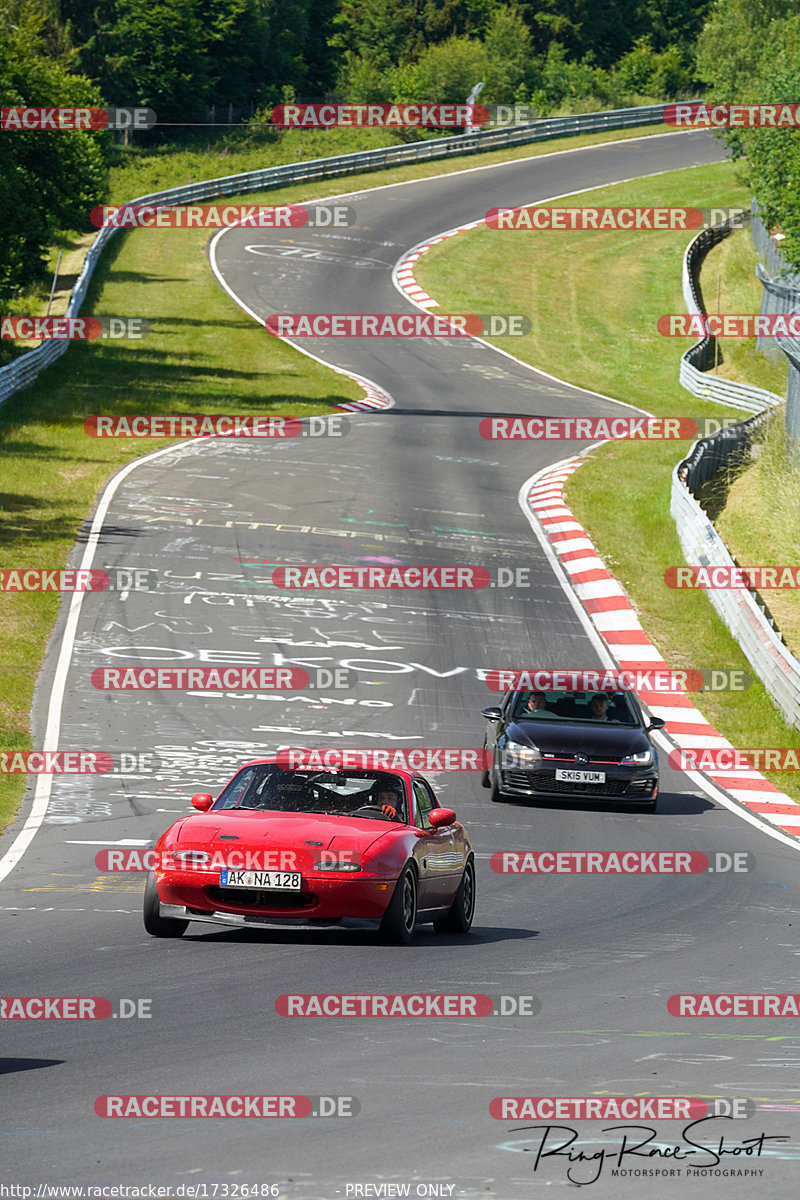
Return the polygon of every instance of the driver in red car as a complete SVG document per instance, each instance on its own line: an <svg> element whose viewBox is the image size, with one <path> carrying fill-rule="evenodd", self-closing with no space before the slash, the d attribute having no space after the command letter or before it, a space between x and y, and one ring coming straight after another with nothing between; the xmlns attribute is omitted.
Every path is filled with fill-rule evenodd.
<svg viewBox="0 0 800 1200"><path fill-rule="evenodd" d="M374 805L379 808L383 814L394 820L402 821L403 817L402 813L403 805L402 799L399 794L392 789L385 786L376 788L373 797Z"/></svg>

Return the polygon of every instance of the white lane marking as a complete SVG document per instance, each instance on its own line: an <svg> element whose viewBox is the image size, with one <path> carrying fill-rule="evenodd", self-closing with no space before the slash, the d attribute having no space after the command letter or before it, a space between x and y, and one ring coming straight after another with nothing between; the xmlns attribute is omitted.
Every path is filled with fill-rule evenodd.
<svg viewBox="0 0 800 1200"><path fill-rule="evenodd" d="M347 411L358 412L363 407L369 410L379 406L384 410L394 407L395 402L391 394L374 382L366 377L335 365L297 344L289 338L279 337L281 341L291 346L303 354L338 374L354 380L365 392L364 400L345 403L339 406ZM217 243L223 235L238 226L234 225L221 228L213 238L209 250L209 260L212 272L219 283L236 304L263 328L264 320L238 296L222 274L217 263Z"/></svg>
<svg viewBox="0 0 800 1200"><path fill-rule="evenodd" d="M41 749L45 751L58 749L63 700L84 594L76 591L71 597L64 634L60 645L53 684L51 689L45 733ZM31 810L21 829L0 862L0 882L6 877L19 861L41 825L48 810L53 776L42 774L37 776ZM92 521L80 569L90 569L96 553L99 536L110 504L121 483L140 465L174 452L182 443L178 443L135 459L117 472L105 486Z"/></svg>
<svg viewBox="0 0 800 1200"><path fill-rule="evenodd" d="M142 847L149 846L152 839L122 839L114 841L110 840L73 840L67 839L64 844L88 845L111 846L136 847Z"/></svg>

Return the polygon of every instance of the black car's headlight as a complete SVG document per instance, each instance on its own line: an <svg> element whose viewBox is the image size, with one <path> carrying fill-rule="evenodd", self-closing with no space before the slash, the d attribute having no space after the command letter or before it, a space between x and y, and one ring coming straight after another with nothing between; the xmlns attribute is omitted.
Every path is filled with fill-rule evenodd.
<svg viewBox="0 0 800 1200"><path fill-rule="evenodd" d="M517 767L531 767L537 765L541 762L541 752L538 747L521 744L512 740L508 740L502 750L501 766L506 769Z"/></svg>
<svg viewBox="0 0 800 1200"><path fill-rule="evenodd" d="M626 756L620 760L620 765L648 766L653 765L654 757L652 749L648 749L637 753Z"/></svg>

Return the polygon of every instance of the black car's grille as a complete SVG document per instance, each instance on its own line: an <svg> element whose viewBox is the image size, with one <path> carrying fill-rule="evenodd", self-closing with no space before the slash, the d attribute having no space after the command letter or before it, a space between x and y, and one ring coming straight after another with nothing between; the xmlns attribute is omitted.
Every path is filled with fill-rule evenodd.
<svg viewBox="0 0 800 1200"><path fill-rule="evenodd" d="M263 907L292 910L305 908L316 904L316 897L308 893L291 891L209 886L205 890L209 900L233 907Z"/></svg>
<svg viewBox="0 0 800 1200"><path fill-rule="evenodd" d="M570 752L542 752L542 759L549 762L555 760L558 764L570 768L577 766L584 770L590 764L601 769L608 765L619 765L623 756L606 754L602 756L586 757L586 761L576 765L574 754Z"/></svg>
<svg viewBox="0 0 800 1200"><path fill-rule="evenodd" d="M511 788L541 792L561 794L596 796L620 796L632 794L629 790L629 781L625 779L607 779L605 783L579 783L557 780L554 771L542 770L533 771L509 771L503 772L504 783Z"/></svg>

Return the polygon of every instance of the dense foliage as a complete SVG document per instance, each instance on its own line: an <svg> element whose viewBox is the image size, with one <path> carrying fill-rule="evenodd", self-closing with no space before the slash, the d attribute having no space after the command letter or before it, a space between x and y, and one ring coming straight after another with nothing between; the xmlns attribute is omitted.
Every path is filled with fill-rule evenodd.
<svg viewBox="0 0 800 1200"><path fill-rule="evenodd" d="M204 126L210 111L263 121L271 106L284 100L333 98L352 101L463 101L476 82L484 81L481 103L526 103L541 115L680 98L703 92L718 100L795 99L800 95L800 18L793 0L487 0L0 0L0 105L140 105L155 109L160 122L151 138L175 140L177 127ZM58 228L85 227L87 210L103 199L111 138L99 133L31 132L0 136L0 206L5 218L0 252L0 303L41 276L44 253ZM770 221L783 224L787 248L800 263L800 212L795 216L800 151L795 133L763 130L728 136L739 152L746 151L755 191Z"/></svg>
<svg viewBox="0 0 800 1200"><path fill-rule="evenodd" d="M797 104L800 97L800 17L795 0L717 0L697 44L697 73L708 86L709 98L721 102ZM785 238L781 249L795 269L800 269L800 130L763 128L731 131L724 136L736 154L745 155L750 185L768 226L780 225Z"/></svg>

